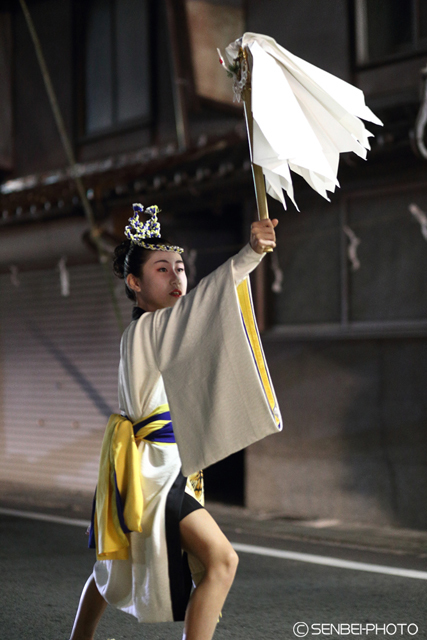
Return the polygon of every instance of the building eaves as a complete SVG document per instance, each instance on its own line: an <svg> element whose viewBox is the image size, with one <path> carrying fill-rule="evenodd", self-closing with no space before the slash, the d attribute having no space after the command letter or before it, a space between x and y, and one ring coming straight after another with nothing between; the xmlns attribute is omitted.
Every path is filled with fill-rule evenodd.
<svg viewBox="0 0 427 640"><path fill-rule="evenodd" d="M246 181L250 184L250 164L246 134L238 130L220 138L202 138L197 145L181 153L174 144L169 144L162 147L155 146L120 155L107 157L95 162L77 164L74 168L75 174L82 178L89 199L93 202L96 215L101 216L106 204L110 208L115 201L134 200L142 195L152 193L159 197L177 192L181 194L186 190L200 193L206 188L218 187L225 182L230 183L235 178L240 182L243 173ZM82 208L73 177L73 169L68 168L12 179L0 185L1 208L0 213L0 226L40 221L65 216L82 215Z"/></svg>

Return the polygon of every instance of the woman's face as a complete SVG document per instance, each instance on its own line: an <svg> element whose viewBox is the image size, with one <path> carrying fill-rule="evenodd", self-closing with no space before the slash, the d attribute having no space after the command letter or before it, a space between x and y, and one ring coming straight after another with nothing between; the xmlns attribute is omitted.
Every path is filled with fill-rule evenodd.
<svg viewBox="0 0 427 640"><path fill-rule="evenodd" d="M174 306L178 299L187 292L187 279L184 264L180 253L156 250L149 252L152 254L142 266L142 278L136 278L133 276L128 276L128 284L135 292L138 305L146 311L154 311L160 309Z"/></svg>

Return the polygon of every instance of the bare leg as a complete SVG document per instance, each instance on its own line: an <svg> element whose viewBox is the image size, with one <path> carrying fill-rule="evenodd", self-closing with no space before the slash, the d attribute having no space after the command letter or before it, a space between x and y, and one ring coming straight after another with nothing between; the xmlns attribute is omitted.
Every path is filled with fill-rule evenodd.
<svg viewBox="0 0 427 640"><path fill-rule="evenodd" d="M97 626L107 605L106 601L102 597L97 589L93 575L91 575L84 586L80 600L73 628L71 633L70 640L92 640Z"/></svg>
<svg viewBox="0 0 427 640"><path fill-rule="evenodd" d="M198 558L205 568L205 575L193 592L186 613L183 640L212 640L218 618L234 578L238 562L238 557L231 545L214 520L206 510L196 510L185 517L180 524L181 540L183 549Z"/></svg>

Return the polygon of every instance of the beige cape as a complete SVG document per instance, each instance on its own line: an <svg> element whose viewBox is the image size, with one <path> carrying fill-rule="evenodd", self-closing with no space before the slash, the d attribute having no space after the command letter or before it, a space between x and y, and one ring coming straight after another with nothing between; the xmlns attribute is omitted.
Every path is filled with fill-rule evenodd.
<svg viewBox="0 0 427 640"><path fill-rule="evenodd" d="M195 289L178 301L174 307L143 315L126 330L122 340L119 382L123 395L121 399L126 406L135 408L143 403L142 375L146 378L149 369L154 377L162 375L171 413L174 431L182 463L182 473L187 476L214 463L270 434L276 433L282 428L280 413L257 331L251 300L249 278L245 277L236 289L233 270L233 260L240 262L251 249L246 248L201 281ZM134 420L138 415L129 415Z"/></svg>

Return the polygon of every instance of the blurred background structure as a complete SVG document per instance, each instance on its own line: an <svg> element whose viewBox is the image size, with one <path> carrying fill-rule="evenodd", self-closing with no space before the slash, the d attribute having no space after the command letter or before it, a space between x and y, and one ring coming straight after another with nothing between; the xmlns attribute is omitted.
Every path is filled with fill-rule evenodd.
<svg viewBox="0 0 427 640"><path fill-rule="evenodd" d="M107 255L121 239L133 202L160 205L165 236L184 247L191 286L245 244L256 207L242 109L234 100L231 83L218 62L216 51L249 30L270 35L291 52L360 87L385 128L376 128L367 163L351 155L342 157L339 177L342 187L327 203L295 177L297 212L291 204L287 212L270 199L270 215L280 218L277 252L267 256L253 278L257 314L284 420L284 430L206 471L208 497L289 518L328 518L420 528L427 528L427 331L427 152L424 139L427 111L423 70L427 62L427 0L88 0L29 0L28 5L43 49L81 177L96 218L96 233ZM90 230L55 124L31 38L18 0L0 2L0 481L67 491L93 492L100 445L107 416L117 409L117 371L120 330ZM131 307L120 281L114 284L125 325L130 319Z"/></svg>

